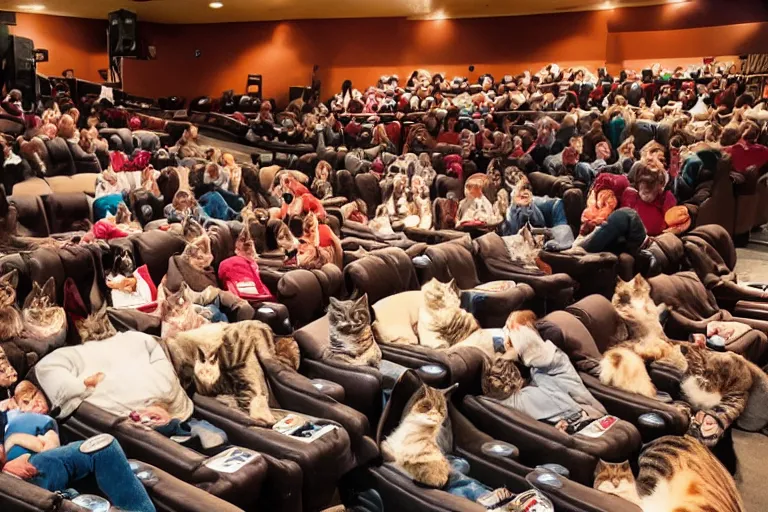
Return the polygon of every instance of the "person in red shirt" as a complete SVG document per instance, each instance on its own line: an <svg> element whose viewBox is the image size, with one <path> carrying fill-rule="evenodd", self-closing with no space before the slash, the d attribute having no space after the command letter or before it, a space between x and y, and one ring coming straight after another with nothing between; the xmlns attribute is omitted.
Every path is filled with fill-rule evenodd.
<svg viewBox="0 0 768 512"><path fill-rule="evenodd" d="M630 187L623 192L620 203L622 207L632 208L638 213L649 236L656 236L661 234L667 227L665 220L665 213L676 204L676 199L670 191L665 191L666 177L665 171L649 167L642 163L638 163L634 178L636 188Z"/></svg>
<svg viewBox="0 0 768 512"><path fill-rule="evenodd" d="M441 132L438 136L437 141L439 143L443 143L453 145L459 145L460 141L459 133L456 130L456 125L458 121L458 111L452 108L446 115Z"/></svg>
<svg viewBox="0 0 768 512"><path fill-rule="evenodd" d="M740 126L742 134L741 139L736 144L723 148L723 152L728 153L731 157L732 166L735 171L743 174L747 172L749 168L754 167L759 170L768 163L768 147L757 143L760 132L759 126L755 123L751 121L747 121Z"/></svg>

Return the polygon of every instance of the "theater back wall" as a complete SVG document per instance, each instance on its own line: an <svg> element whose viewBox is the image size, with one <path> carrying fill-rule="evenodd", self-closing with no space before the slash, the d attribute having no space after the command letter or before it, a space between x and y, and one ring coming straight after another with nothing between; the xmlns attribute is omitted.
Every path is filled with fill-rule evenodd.
<svg viewBox="0 0 768 512"><path fill-rule="evenodd" d="M359 89L376 82L380 75L394 72L405 78L415 67L475 77L487 72L499 76L528 69L535 70L551 62L585 65L594 68L607 64L613 72L625 66L638 68L656 60L666 64L700 63L703 56L734 57L745 52L768 53L768 11L764 3L726 0L699 0L692 2L651 7L520 17L422 21L411 21L399 18L310 20L197 25L164 25L139 22L142 38L157 47L157 61L125 60L124 75L126 91L152 97L176 94L190 98L200 95L218 96L228 88L243 93L247 73L261 73L264 77L264 95L286 103L289 86L309 84L313 64L319 65L324 97L339 89L342 81L350 78ZM19 14L14 33L34 38L36 46L49 48L52 62L40 66L43 72L59 74L65 67L73 67L79 77L98 81L97 69L106 67L106 21ZM475 64L475 73L469 74L466 66Z"/></svg>

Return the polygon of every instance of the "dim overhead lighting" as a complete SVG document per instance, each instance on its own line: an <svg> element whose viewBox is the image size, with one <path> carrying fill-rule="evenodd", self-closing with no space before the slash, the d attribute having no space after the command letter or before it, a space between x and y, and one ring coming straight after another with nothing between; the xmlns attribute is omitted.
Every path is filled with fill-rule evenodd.
<svg viewBox="0 0 768 512"><path fill-rule="evenodd" d="M435 20L445 20L447 17L446 12L442 10L438 10L433 13L430 17L430 19Z"/></svg>
<svg viewBox="0 0 768 512"><path fill-rule="evenodd" d="M614 8L613 2L607 1L601 5L601 9L606 10L610 10Z"/></svg>
<svg viewBox="0 0 768 512"><path fill-rule="evenodd" d="M45 6L41 4L27 4L25 5L19 5L18 8L22 10L33 11L41 11L45 9Z"/></svg>
<svg viewBox="0 0 768 512"><path fill-rule="evenodd" d="M211 2L209 5L210 8L217 9L221 8L225 5L221 2Z"/></svg>

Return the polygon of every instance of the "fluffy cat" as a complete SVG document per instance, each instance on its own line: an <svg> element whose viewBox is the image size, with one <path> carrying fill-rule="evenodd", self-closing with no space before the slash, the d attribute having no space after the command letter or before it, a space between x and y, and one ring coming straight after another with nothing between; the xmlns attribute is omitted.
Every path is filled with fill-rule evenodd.
<svg viewBox="0 0 768 512"><path fill-rule="evenodd" d="M118 250L114 257L111 275L116 276L121 275L127 278L132 276L135 269L134 262L129 251L122 249L124 250Z"/></svg>
<svg viewBox="0 0 768 512"><path fill-rule="evenodd" d="M182 283L179 289L176 293L171 293L164 284L161 284L161 292L164 298L160 303L161 331L161 337L164 339L175 336L177 333L203 326L209 322L206 318L196 312L194 305L194 299L191 291L186 283Z"/></svg>
<svg viewBox="0 0 768 512"><path fill-rule="evenodd" d="M267 325L257 321L245 321L232 324L209 324L196 329L180 332L166 342L178 373L183 383L194 382L197 391L203 395L214 397L231 407L238 408L248 413L258 425L268 427L276 422L269 405L269 388L260 361L266 358L275 358L275 346L272 331Z"/></svg>
<svg viewBox="0 0 768 512"><path fill-rule="evenodd" d="M443 391L425 385L414 395L406 406L400 425L381 443L381 452L385 461L393 462L413 478L417 482L431 487L440 488L446 485L451 469L450 465L439 443L440 432L448 415L447 396L456 386Z"/></svg>
<svg viewBox="0 0 768 512"><path fill-rule="evenodd" d="M184 238L187 242L191 242L196 239L206 234L205 230L200 223L195 220L195 218L190 215L185 217L182 222L182 234Z"/></svg>
<svg viewBox="0 0 768 512"><path fill-rule="evenodd" d="M636 504L645 512L745 512L744 505L732 477L714 455L704 446L691 436L665 436L646 445L639 456L639 472L636 481L627 463L615 464L600 462L596 469L594 485L596 489L623 497Z"/></svg>
<svg viewBox="0 0 768 512"><path fill-rule="evenodd" d="M381 350L375 340L371 327L371 319L367 294L356 300L341 301L331 296L328 311L329 333L330 343L326 350L326 356L353 365L379 367L382 356Z"/></svg>
<svg viewBox="0 0 768 512"><path fill-rule="evenodd" d="M649 283L639 274L629 282L618 279L612 303L622 321L619 328L618 338L626 340L606 351L600 365L600 380L605 384L651 397L656 397L656 391L645 368L645 362L662 361L684 371L688 367L679 345L668 340L659 319L659 314L666 306L662 304L657 307L650 296L651 289Z"/></svg>
<svg viewBox="0 0 768 512"><path fill-rule="evenodd" d="M211 241L207 234L204 234L187 243L181 257L187 259L191 266L196 269L202 271L208 268L212 263L214 258L211 249Z"/></svg>
<svg viewBox="0 0 768 512"><path fill-rule="evenodd" d="M472 342L468 339L477 333L481 333L481 328L473 315L460 307L460 300L458 287L453 279L448 283L443 283L434 278L422 287L423 297L423 303L419 311L418 325L417 329L420 345L436 349L446 349L454 346L462 342Z"/></svg>
<svg viewBox="0 0 768 512"><path fill-rule="evenodd" d="M503 239L509 256L513 263L519 264L524 268L532 270L539 270L537 260L544 245L544 235L533 235L530 226L527 224L520 229L516 235L504 236Z"/></svg>
<svg viewBox="0 0 768 512"><path fill-rule="evenodd" d="M21 315L16 306L16 289L18 285L18 271L14 269L0 277L0 340L6 340L17 337L22 333L23 327L23 323Z"/></svg>
<svg viewBox="0 0 768 512"><path fill-rule="evenodd" d="M525 386L525 380L522 376L514 360L508 357L502 356L497 356L493 360L487 359L484 361L483 370L481 376L481 384L483 395L496 400L504 400L516 393Z"/></svg>
<svg viewBox="0 0 768 512"><path fill-rule="evenodd" d="M106 339L118 334L108 318L106 302L98 311L92 313L85 318L75 321L75 326L82 342L98 341Z"/></svg>
<svg viewBox="0 0 768 512"><path fill-rule="evenodd" d="M55 282L52 276L41 289L37 282L33 282L33 291L26 297L22 310L22 319L26 334L35 338L46 338L61 332L66 325L66 315L64 309L58 306L55 299Z"/></svg>
<svg viewBox="0 0 768 512"><path fill-rule="evenodd" d="M257 257L256 249L247 223L240 232L235 244L235 254L249 261L255 261Z"/></svg>

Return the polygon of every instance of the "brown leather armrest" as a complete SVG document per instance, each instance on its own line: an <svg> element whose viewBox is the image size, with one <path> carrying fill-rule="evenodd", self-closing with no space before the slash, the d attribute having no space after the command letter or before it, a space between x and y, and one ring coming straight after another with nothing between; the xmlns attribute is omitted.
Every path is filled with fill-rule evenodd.
<svg viewBox="0 0 768 512"><path fill-rule="evenodd" d="M735 316L759 320L768 322L768 301L764 302L741 300L739 300L734 307L732 312Z"/></svg>
<svg viewBox="0 0 768 512"><path fill-rule="evenodd" d="M632 503L618 496L602 492L562 477L553 477L563 486L559 488L541 483L546 479L541 479L542 471L537 470L530 473L526 478L531 485L545 493L553 502L557 510L565 509L574 510L587 510L591 512L642 512L640 508ZM551 478L553 474L549 473L546 477Z"/></svg>
<svg viewBox="0 0 768 512"><path fill-rule="evenodd" d="M0 509L5 510L29 510L33 508L43 511L54 510L64 512L87 512L87 509L78 506L56 494L33 484L0 472Z"/></svg>

